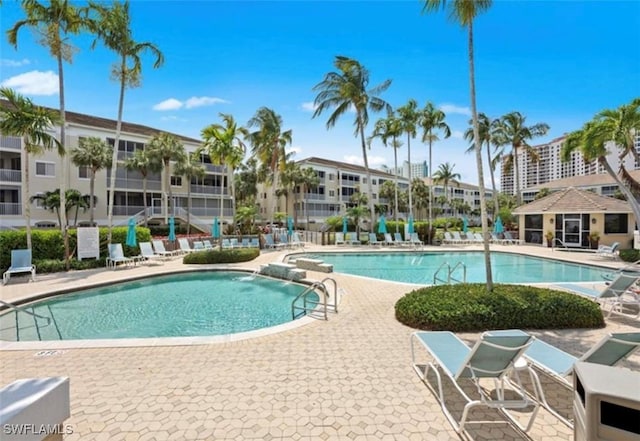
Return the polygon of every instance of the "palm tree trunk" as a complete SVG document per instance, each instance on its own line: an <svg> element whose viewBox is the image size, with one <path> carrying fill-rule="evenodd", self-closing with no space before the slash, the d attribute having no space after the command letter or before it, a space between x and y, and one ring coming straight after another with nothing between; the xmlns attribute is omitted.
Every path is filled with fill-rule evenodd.
<svg viewBox="0 0 640 441"><path fill-rule="evenodd" d="M597 158L597 160L614 180L618 186L620 190L625 196L631 207L634 214L636 223L640 223L640 206L632 192L629 189L622 181L607 161L605 156L601 156Z"/></svg>
<svg viewBox="0 0 640 441"><path fill-rule="evenodd" d="M366 151L367 147L366 146L364 128L361 118L360 114L358 114L358 122L361 139L364 166L366 171L367 181L368 201L370 213L370 219L372 223L375 218L374 205L372 197L372 187L371 174L368 163L368 159Z"/></svg>
<svg viewBox="0 0 640 441"><path fill-rule="evenodd" d="M428 218L428 224L429 244L433 243L432 233L433 213L432 207L434 202L433 193L433 182L432 159L432 141L431 130L429 130L429 166L429 195Z"/></svg>
<svg viewBox="0 0 640 441"><path fill-rule="evenodd" d="M395 180L395 190L394 194L395 200L394 216L396 233L399 232L398 217L398 178L397 155L397 147L395 146L396 142L395 135L394 138L394 147L393 145L394 153L394 164L395 170L394 168Z"/></svg>
<svg viewBox="0 0 640 441"><path fill-rule="evenodd" d="M66 182L68 178L67 174L67 163L68 159L66 153L66 118L65 107L64 84L64 79L62 53L59 49L57 52L57 60L59 79L59 91L60 113L61 120L60 139L64 155L61 158L60 200L60 209L61 215L60 226L63 239L65 258L65 266L68 271L70 268L70 255L68 231L68 223L66 213Z"/></svg>
<svg viewBox="0 0 640 441"><path fill-rule="evenodd" d="M514 172L516 199L516 206L521 206L520 187L519 175L518 156L518 147L515 143L512 147L513 151L513 162Z"/></svg>
<svg viewBox="0 0 640 441"><path fill-rule="evenodd" d="M481 150L478 119L476 103L475 78L474 65L473 36L473 21L469 22L468 35L469 74L471 106L473 125L474 139L480 197L481 218L481 222L483 234L483 242L486 276L486 288L488 292L493 292L493 284L490 252L489 243L489 235L485 194L485 190Z"/></svg>
<svg viewBox="0 0 640 441"><path fill-rule="evenodd" d="M190 235L190 229L191 227L190 222L191 204L192 206L191 195L191 187L190 176L189 178L187 194L188 198L187 217L187 235Z"/></svg>
<svg viewBox="0 0 640 441"><path fill-rule="evenodd" d="M494 169L492 161L491 152L491 145L488 141L487 146L487 155L489 167L492 186L493 195L494 203L494 219L499 212L499 204L498 195L495 182Z"/></svg>
<svg viewBox="0 0 640 441"><path fill-rule="evenodd" d="M222 250L223 225L223 218L224 208L223 204L224 188L224 175L221 175L220 178L221 179L220 186L220 208L219 231L219 235L218 239L219 243L219 249ZM220 161L222 166L224 166L224 159L222 156Z"/></svg>
<svg viewBox="0 0 640 441"><path fill-rule="evenodd" d="M408 163L409 169L408 173L409 187L408 197L409 207L409 217L412 218L413 216L412 190L412 186L411 161L411 156L410 139L411 137L409 133L407 133L407 137L408 145L407 143L408 155Z"/></svg>
<svg viewBox="0 0 640 441"><path fill-rule="evenodd" d="M174 202L172 196L171 173L171 167L170 160L167 160L165 164L166 184L168 189L167 193L167 202L166 206L168 215L173 216L175 215L175 211Z"/></svg>
<svg viewBox="0 0 640 441"><path fill-rule="evenodd" d="M144 224L146 228L148 225L147 203L147 176L145 173L143 176L143 197L144 217Z"/></svg>
<svg viewBox="0 0 640 441"><path fill-rule="evenodd" d="M110 183L108 205L108 243L111 243L112 237L113 215L116 174L118 159L118 154L119 142L121 134L122 118L124 101L125 87L125 75L123 74L121 78L118 109L118 113L112 160L110 178ZM124 73L126 69L126 59L123 55L121 62L121 72Z"/></svg>
<svg viewBox="0 0 640 441"><path fill-rule="evenodd" d="M90 199L89 203L90 217L90 224L93 228L94 224L94 203L95 181L95 176L96 170L92 167L91 171L90 188Z"/></svg>
<svg viewBox="0 0 640 441"><path fill-rule="evenodd" d="M308 193L307 188L305 188L304 199L304 206L306 217L306 230L308 231L310 230L309 215L308 203L307 196L306 196Z"/></svg>
<svg viewBox="0 0 640 441"><path fill-rule="evenodd" d="M32 250L31 223L30 198L29 179L29 154L27 149L28 141L26 135L23 140L23 145L21 158L22 174L22 188L24 189L24 193L22 196L22 204L23 214L25 218L27 248Z"/></svg>

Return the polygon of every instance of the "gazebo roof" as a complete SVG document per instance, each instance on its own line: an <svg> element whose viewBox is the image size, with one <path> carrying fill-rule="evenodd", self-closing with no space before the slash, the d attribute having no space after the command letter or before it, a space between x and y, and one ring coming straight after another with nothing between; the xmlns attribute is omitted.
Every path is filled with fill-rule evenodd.
<svg viewBox="0 0 640 441"><path fill-rule="evenodd" d="M556 213L630 213L632 210L629 203L612 197L602 196L591 191L579 190L573 187L570 187L563 190L554 192L549 195L517 208L513 210L513 214L533 214Z"/></svg>

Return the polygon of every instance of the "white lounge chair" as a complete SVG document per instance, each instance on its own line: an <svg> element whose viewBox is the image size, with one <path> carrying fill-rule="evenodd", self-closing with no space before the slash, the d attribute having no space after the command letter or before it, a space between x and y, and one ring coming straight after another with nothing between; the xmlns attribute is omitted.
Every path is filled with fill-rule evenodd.
<svg viewBox="0 0 640 441"><path fill-rule="evenodd" d="M271 234L265 234L264 239L265 237L265 248L278 249L283 248L283 244L279 243L275 243Z"/></svg>
<svg viewBox="0 0 640 441"><path fill-rule="evenodd" d="M618 250L620 245L619 242L615 242L610 246L600 245L596 251L596 255L607 258L618 259Z"/></svg>
<svg viewBox="0 0 640 441"><path fill-rule="evenodd" d="M213 249L213 246L210 240L203 240L204 249L207 250Z"/></svg>
<svg viewBox="0 0 640 441"><path fill-rule="evenodd" d="M12 274L27 273L31 273L31 281L35 281L36 271L36 266L32 264L32 253L31 249L16 249L11 251L11 265L3 274L3 284L7 284Z"/></svg>
<svg viewBox="0 0 640 441"><path fill-rule="evenodd" d="M292 247L304 248L305 244L304 243L300 238L299 234L296 232L295 231L292 235L290 243Z"/></svg>
<svg viewBox="0 0 640 441"><path fill-rule="evenodd" d="M165 254L161 254L155 253L150 242L139 242L140 254L140 260L147 261L152 262L150 261L166 260L169 256Z"/></svg>
<svg viewBox="0 0 640 441"><path fill-rule="evenodd" d="M336 232L335 235L335 245L344 245L345 243L345 238L344 233Z"/></svg>
<svg viewBox="0 0 640 441"><path fill-rule="evenodd" d="M411 243L407 241L402 237L403 236L399 233L394 233L393 238L394 236L394 241L396 244L401 246L408 245Z"/></svg>
<svg viewBox="0 0 640 441"><path fill-rule="evenodd" d="M357 237L357 233L347 233L345 238L345 242L348 244L353 245L360 245L361 243L359 239Z"/></svg>
<svg viewBox="0 0 640 441"><path fill-rule="evenodd" d="M419 234L415 232L411 234L408 242L412 245L416 247L420 247L424 245L423 241L420 240L418 235Z"/></svg>
<svg viewBox="0 0 640 441"><path fill-rule="evenodd" d="M387 245L393 245L393 246L397 245L397 243L392 237L390 233L385 233L384 236L385 237L384 244Z"/></svg>
<svg viewBox="0 0 640 441"><path fill-rule="evenodd" d="M438 387L437 396L444 414L458 433L464 432L465 424L484 424L488 421L467 421L470 409L477 406L484 406L498 409L524 432L530 429L539 409L539 403L529 397L519 379L519 371L525 369L532 372L532 368L525 366L519 370L514 370L514 365L532 343L534 337L517 330L513 332L503 331L501 335L493 336L486 332L482 334L476 344L471 348L454 334L446 331L420 331L412 333L410 337L413 368L424 382L431 388L427 375L431 370L435 373ZM466 402L459 421L451 414L445 403L441 373L450 378L451 382ZM523 427L506 409L523 409L533 406L528 423ZM474 384L480 395L480 399L471 399L459 384L466 380ZM433 359L426 364L418 364L415 343L420 344ZM483 379L494 379L495 391L495 400L479 382ZM508 374L511 381L504 381ZM509 393L508 399L505 392Z"/></svg>
<svg viewBox="0 0 640 441"><path fill-rule="evenodd" d="M378 245L382 245L383 243L383 242L378 240L376 234L374 233L369 233L369 238L368 245L371 246Z"/></svg>
<svg viewBox="0 0 640 441"><path fill-rule="evenodd" d="M205 249L205 246L203 241L194 241L193 244L193 250L196 251L201 251Z"/></svg>
<svg viewBox="0 0 640 441"><path fill-rule="evenodd" d="M255 237L250 239L250 247L255 248L260 248L260 243L258 237Z"/></svg>
<svg viewBox="0 0 640 441"><path fill-rule="evenodd" d="M187 254L191 253L196 250L190 247L189 241L185 238L179 238L178 241L181 253Z"/></svg>
<svg viewBox="0 0 640 441"><path fill-rule="evenodd" d="M524 241L516 237L509 231L506 231L503 233L506 241L508 241L513 244L517 245L521 245L525 242Z"/></svg>
<svg viewBox="0 0 640 441"><path fill-rule="evenodd" d="M174 256L180 251L167 251L164 246L164 244L162 240L153 240L152 243L155 253L164 256Z"/></svg>
<svg viewBox="0 0 640 441"><path fill-rule="evenodd" d="M240 247L245 248L249 248L250 246L249 238L247 237L243 237L240 244Z"/></svg>
<svg viewBox="0 0 640 441"><path fill-rule="evenodd" d="M619 273L616 278L602 290L598 290L586 287L581 285L569 283L558 283L554 285L555 287L588 297L593 300L601 303L605 310L608 304L610 308L607 318L614 312L619 314L636 318L640 317L640 295L631 289L638 280L638 275L633 273ZM638 310L635 314L625 312L630 307Z"/></svg>
<svg viewBox="0 0 640 441"><path fill-rule="evenodd" d="M107 268L111 268L115 270L118 263L122 263L126 266L131 264L135 264L135 259L124 256L122 245L123 244L118 243L114 244L108 244L108 251L109 255L106 260L106 264Z"/></svg>
<svg viewBox="0 0 640 441"><path fill-rule="evenodd" d="M452 231L451 233L454 243L465 244L469 242L465 237L464 240L458 231Z"/></svg>

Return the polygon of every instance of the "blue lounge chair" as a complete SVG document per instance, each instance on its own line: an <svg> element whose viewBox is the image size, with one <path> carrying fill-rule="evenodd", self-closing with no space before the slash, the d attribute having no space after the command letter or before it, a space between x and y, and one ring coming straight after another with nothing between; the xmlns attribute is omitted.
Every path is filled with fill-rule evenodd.
<svg viewBox="0 0 640 441"><path fill-rule="evenodd" d="M256 237L250 239L250 247L255 248L260 248L260 243L258 238Z"/></svg>
<svg viewBox="0 0 640 441"><path fill-rule="evenodd" d="M295 231L292 235L291 240L290 242L292 247L304 248L304 243L300 238L299 234L296 232Z"/></svg>
<svg viewBox="0 0 640 441"><path fill-rule="evenodd" d="M118 243L114 244L108 244L108 250L109 256L106 260L106 264L107 268L116 269L118 263L122 263L127 266L131 264L135 264L135 259L124 256L122 245L123 244Z"/></svg>
<svg viewBox="0 0 640 441"><path fill-rule="evenodd" d="M384 233L384 235L385 239L383 243L386 245L392 245L394 246L398 244L392 237L390 233Z"/></svg>
<svg viewBox="0 0 640 441"><path fill-rule="evenodd" d="M36 271L36 266L32 264L32 253L31 249L17 249L11 251L11 265L3 274L3 284L7 284L12 274L25 273L31 273L31 281L35 281Z"/></svg>
<svg viewBox="0 0 640 441"><path fill-rule="evenodd" d="M185 238L179 238L178 241L181 253L188 254L194 251L195 251L190 245L188 240Z"/></svg>
<svg viewBox="0 0 640 441"><path fill-rule="evenodd" d="M140 260L147 261L162 260L166 260L169 256L166 254L161 254L155 253L150 242L139 242L140 254Z"/></svg>
<svg viewBox="0 0 640 441"><path fill-rule="evenodd" d="M380 245L384 242L378 240L376 234L374 233L369 233L369 240L368 244L371 246L376 245Z"/></svg>
<svg viewBox="0 0 640 441"><path fill-rule="evenodd" d="M344 233L335 232L335 245L344 245L345 243L345 237Z"/></svg>
<svg viewBox="0 0 640 441"><path fill-rule="evenodd" d="M176 255L179 251L167 251L164 246L164 244L162 240L153 240L152 243L155 253L164 256L172 256Z"/></svg>
<svg viewBox="0 0 640 441"><path fill-rule="evenodd" d="M539 409L539 403L529 398L518 376L519 370L514 369L514 365L532 343L533 337L518 330L511 331L502 331L501 335L494 336L484 332L476 344L471 348L454 334L446 331L419 331L411 334L411 348L413 368L425 383L431 387L426 377L431 369L435 373L438 387L437 397L445 415L458 433L462 433L466 424L482 424L488 421L467 421L469 411L475 406L484 406L497 409L522 430L526 431L530 429ZM441 372L449 378L454 386L466 401L461 417L458 421L449 411L445 403L441 376ZM523 427L506 409L523 409L533 406L528 423ZM480 399L473 400L463 390L460 384L465 379L475 384L480 395ZM425 365L417 363L415 343L419 343L433 359ZM494 379L496 398L492 398L478 382L483 378ZM517 397L507 399L504 391L516 393ZM525 369L532 371L531 367L525 366L520 370ZM512 374L509 381L502 381ZM505 390L508 385L509 391Z"/></svg>

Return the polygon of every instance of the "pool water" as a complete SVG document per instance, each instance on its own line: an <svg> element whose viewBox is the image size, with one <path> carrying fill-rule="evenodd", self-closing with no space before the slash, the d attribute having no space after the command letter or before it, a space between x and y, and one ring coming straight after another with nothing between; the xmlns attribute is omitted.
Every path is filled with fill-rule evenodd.
<svg viewBox="0 0 640 441"><path fill-rule="evenodd" d="M372 253L321 253L307 254L307 257L319 259L334 265L334 271L349 274L393 281L417 284L434 284L434 275L441 265L448 263L452 268L461 261L466 267L466 281L472 283L485 283L486 279L484 256L483 252L432 252L384 253L374 252ZM491 252L491 259L493 282L498 283L549 283L602 281L602 273L607 270L601 268L509 253ZM452 277L459 280L463 280L463 271L460 267L453 272ZM442 270L439 274L444 280L448 271Z"/></svg>
<svg viewBox="0 0 640 441"><path fill-rule="evenodd" d="M304 286L260 277L255 277L236 272L198 272L161 276L77 292L34 303L33 313L54 319L48 324L45 319L39 319L37 328L33 317L22 312L13 311L0 316L0 339L11 341L136 338L190 336L210 336L243 332L278 325L292 320L291 305L296 296L304 290ZM319 296L311 294L310 300L317 301ZM16 316L18 320L18 336L16 336Z"/></svg>

